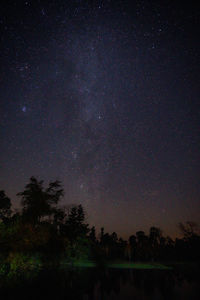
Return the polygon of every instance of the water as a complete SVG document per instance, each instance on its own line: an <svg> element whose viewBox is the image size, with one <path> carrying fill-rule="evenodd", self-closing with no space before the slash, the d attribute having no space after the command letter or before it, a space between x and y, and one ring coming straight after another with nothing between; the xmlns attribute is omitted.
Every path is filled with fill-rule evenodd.
<svg viewBox="0 0 200 300"><path fill-rule="evenodd" d="M13 299L17 297L20 299L41 299L55 300L68 299L81 300L124 299L134 299L143 300L150 299L154 300L163 299L177 299L184 300L188 299L193 300L200 299L200 290L199 286L200 280L199 273L193 272L182 272L175 270L119 270L115 269L99 270L92 268L79 268L81 269L61 270L57 271L51 270L41 272L37 279L27 281L21 278L19 282L12 283L8 283L6 287L0 289L0 299Z"/></svg>

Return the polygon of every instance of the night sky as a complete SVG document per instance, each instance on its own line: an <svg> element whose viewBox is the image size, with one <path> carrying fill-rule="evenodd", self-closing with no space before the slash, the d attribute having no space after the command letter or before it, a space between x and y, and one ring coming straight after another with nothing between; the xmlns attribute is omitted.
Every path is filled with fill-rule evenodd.
<svg viewBox="0 0 200 300"><path fill-rule="evenodd" d="M61 205L82 203L88 213L87 221L98 229L102 226L109 232L115 231L125 238L139 230L144 230L147 234L150 226L157 226L162 228L165 235L177 236L178 232L177 222L200 221L200 120L199 97L200 88L199 30L199 12L193 1L187 3L172 1L128 1L124 0L86 1L77 0L53 1L29 0L25 1L1 1L0 8L1 43L0 47L0 186L12 200L14 207L19 207L19 200L15 193L22 191L32 175L45 180L46 185L50 180L61 179L66 193Z"/></svg>

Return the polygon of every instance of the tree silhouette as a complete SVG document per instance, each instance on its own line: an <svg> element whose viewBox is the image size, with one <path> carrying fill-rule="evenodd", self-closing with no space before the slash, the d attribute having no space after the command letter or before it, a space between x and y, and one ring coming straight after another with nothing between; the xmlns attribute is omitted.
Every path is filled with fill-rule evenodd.
<svg viewBox="0 0 200 300"><path fill-rule="evenodd" d="M135 235L131 235L129 238L129 242L131 249L131 259L135 259L136 247L137 247L136 236Z"/></svg>
<svg viewBox="0 0 200 300"><path fill-rule="evenodd" d="M85 213L83 208L82 205L78 205L71 208L70 212L63 227L63 229L66 235L70 240L72 242L78 238L76 237L84 236L89 232L88 225L89 224L85 224Z"/></svg>
<svg viewBox="0 0 200 300"><path fill-rule="evenodd" d="M163 237L160 227L151 227L147 236L143 231L136 232L136 235L131 235L128 242L118 237L116 232L110 233L104 231L104 226L101 229L97 239L94 225L90 230L85 220L85 211L82 205L76 205L64 207L59 207L58 204L63 194L63 189L59 181L50 182L46 188L42 179L41 181L32 176L23 191L17 194L21 198L22 210L12 214L11 209L11 202L2 189L0 193L0 256L11 263L15 259L15 255L21 257L24 255L28 257L34 256L38 256L43 265L53 262L57 263L62 258L69 260L71 262L78 259L94 259L100 266L107 260L123 259L136 261L159 260L200 260L200 238L198 226L195 222L191 222L179 223L179 227L184 237L174 240L169 237Z"/></svg>
<svg viewBox="0 0 200 300"><path fill-rule="evenodd" d="M24 217L35 224L40 222L42 217L52 215L55 211L55 206L59 201L63 195L63 189L60 182L57 180L53 182L50 182L48 188L45 189L43 185L43 180L39 181L34 177L32 176L29 183L25 187L24 191L16 194L21 197L21 203L23 207L23 213Z"/></svg>
<svg viewBox="0 0 200 300"><path fill-rule="evenodd" d="M160 239L162 235L162 233L160 229L160 228L155 227L151 227L150 230L149 235L149 239L152 245L154 246L159 244L160 243Z"/></svg>
<svg viewBox="0 0 200 300"><path fill-rule="evenodd" d="M178 239L176 239L176 245L175 245L177 252L180 252L180 247L181 249L183 254L182 254L184 259L187 257L193 258L195 260L199 260L200 258L200 241L199 228L197 223L196 222L188 221L184 223L186 224L180 223L179 222L179 227L183 235L183 239L182 240Z"/></svg>
<svg viewBox="0 0 200 300"><path fill-rule="evenodd" d="M156 260L154 259L158 259L159 253L160 242L162 235L160 228L155 227L151 227L150 230L149 235L149 239L151 250L151 259Z"/></svg>
<svg viewBox="0 0 200 300"><path fill-rule="evenodd" d="M95 226L93 226L90 231L89 237L94 244L96 241L96 233Z"/></svg>
<svg viewBox="0 0 200 300"><path fill-rule="evenodd" d="M113 244L116 244L118 240L118 237L116 232L113 232L111 235L111 239Z"/></svg>
<svg viewBox="0 0 200 300"><path fill-rule="evenodd" d="M144 231L138 231L137 233L136 231L137 243L137 252L136 250L137 255L137 259L142 260L147 260L149 256L149 251L148 251L149 246L149 242L148 238L145 234Z"/></svg>
<svg viewBox="0 0 200 300"><path fill-rule="evenodd" d="M104 227L101 227L100 232L100 243L103 244L104 231Z"/></svg>
<svg viewBox="0 0 200 300"><path fill-rule="evenodd" d="M188 221L186 222L184 223L186 224L184 224L180 222L178 225L181 232L186 240L192 238L194 236L199 234L199 230L198 226L196 222Z"/></svg>
<svg viewBox="0 0 200 300"><path fill-rule="evenodd" d="M11 214L11 203L10 198L7 197L4 190L1 190L0 193L0 221L1 219L4 223L6 221Z"/></svg>

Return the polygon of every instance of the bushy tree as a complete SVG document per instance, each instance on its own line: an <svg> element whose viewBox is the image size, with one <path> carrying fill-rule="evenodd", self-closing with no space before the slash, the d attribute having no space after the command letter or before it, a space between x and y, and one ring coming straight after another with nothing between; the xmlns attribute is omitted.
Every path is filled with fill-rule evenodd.
<svg viewBox="0 0 200 300"><path fill-rule="evenodd" d="M198 226L199 225L195 222L191 221L186 221L188 222L182 223L180 222L178 225L180 230L183 235L184 239L188 240L189 239L190 239L195 236L198 236L200 232Z"/></svg>
<svg viewBox="0 0 200 300"><path fill-rule="evenodd" d="M50 182L48 187L44 188L43 184L43 180L39 181L34 177L32 176L29 183L25 186L25 190L22 192L18 192L17 196L21 197L21 202L23 209L23 214L26 219L35 224L39 223L42 217L52 215L55 211L55 204L56 206L64 193L61 183L57 180L53 182Z"/></svg>

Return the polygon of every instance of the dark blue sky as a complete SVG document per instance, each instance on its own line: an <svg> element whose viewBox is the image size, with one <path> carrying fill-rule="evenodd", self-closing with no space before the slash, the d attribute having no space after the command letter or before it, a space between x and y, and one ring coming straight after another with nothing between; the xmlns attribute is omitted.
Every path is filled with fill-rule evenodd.
<svg viewBox="0 0 200 300"><path fill-rule="evenodd" d="M19 207L19 199L15 196L17 192L21 191L32 175L47 182L58 178L64 183L65 195L63 204L80 203L87 209L89 223L98 227L105 226L106 231L116 231L125 238L140 229L147 232L150 226L160 226L165 234L176 235L178 222L190 220L198 221L200 216L200 190L199 175L200 166L199 151L200 147L199 70L199 13L194 4L172 1L47 1L1 1L0 22L2 28L0 60L0 118L0 189L4 189L13 202L14 207Z"/></svg>

